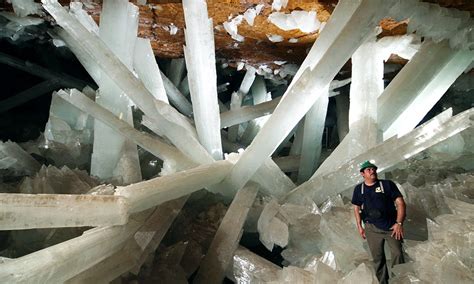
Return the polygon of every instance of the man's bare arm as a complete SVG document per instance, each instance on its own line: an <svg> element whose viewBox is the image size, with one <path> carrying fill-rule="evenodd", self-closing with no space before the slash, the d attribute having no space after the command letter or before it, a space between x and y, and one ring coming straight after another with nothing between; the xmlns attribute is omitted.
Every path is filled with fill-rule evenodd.
<svg viewBox="0 0 474 284"><path fill-rule="evenodd" d="M397 223L403 223L405 219L406 213L406 205L404 201L403 197L399 197L397 198L396 198L395 202L397 210L397 220L396 218Z"/></svg>
<svg viewBox="0 0 474 284"><path fill-rule="evenodd" d="M366 237L364 228L362 226L362 222L360 214L360 206L356 205L353 206L354 212L354 213L358 230L359 230L359 233L364 240Z"/></svg>
<svg viewBox="0 0 474 284"><path fill-rule="evenodd" d="M397 223L392 226L392 237L394 237L398 240L404 239L403 238L403 234L404 234L402 225L399 225L405 220L406 212L406 205L404 201L403 197L399 197L395 199L395 203L397 208L397 217L396 221Z"/></svg>

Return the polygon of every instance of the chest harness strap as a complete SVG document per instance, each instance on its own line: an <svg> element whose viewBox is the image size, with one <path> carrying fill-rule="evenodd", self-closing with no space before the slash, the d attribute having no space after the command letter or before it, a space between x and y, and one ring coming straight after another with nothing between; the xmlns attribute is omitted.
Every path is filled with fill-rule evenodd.
<svg viewBox="0 0 474 284"><path fill-rule="evenodd" d="M361 185L361 193L363 196L364 192L364 187L365 183L363 182ZM379 183L383 193L385 192L384 189L382 181L379 181Z"/></svg>

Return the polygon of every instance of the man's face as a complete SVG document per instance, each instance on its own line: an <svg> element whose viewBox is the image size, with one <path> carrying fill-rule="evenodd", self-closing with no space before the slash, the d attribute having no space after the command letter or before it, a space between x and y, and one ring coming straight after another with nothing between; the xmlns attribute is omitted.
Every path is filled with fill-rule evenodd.
<svg viewBox="0 0 474 284"><path fill-rule="evenodd" d="M375 168L371 167L364 169L361 173L362 177L367 181L375 181L377 178L377 172Z"/></svg>

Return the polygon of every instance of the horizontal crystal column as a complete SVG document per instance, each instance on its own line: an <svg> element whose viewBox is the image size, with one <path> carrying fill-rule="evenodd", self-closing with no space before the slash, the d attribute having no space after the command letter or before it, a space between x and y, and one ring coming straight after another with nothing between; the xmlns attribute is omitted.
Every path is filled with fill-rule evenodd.
<svg viewBox="0 0 474 284"><path fill-rule="evenodd" d="M281 96L268 102L262 103L252 106L243 106L239 109L225 112L221 113L221 128L225 128L234 125L238 124L266 115L271 114L281 99Z"/></svg>
<svg viewBox="0 0 474 284"><path fill-rule="evenodd" d="M118 196L96 195L77 195L55 194L32 194L0 193L0 217L0 230L14 230L40 228L75 227L124 225L128 220L128 204L125 198Z"/></svg>
<svg viewBox="0 0 474 284"><path fill-rule="evenodd" d="M449 110L441 114L404 136L390 139L349 161L333 172L320 176L313 177L308 181L295 189L287 195L285 199L297 202L306 196L312 198L316 204L321 204L329 197L337 194L360 182L360 175L358 169L358 165L366 160L373 160L378 167L378 171L382 172L400 162L405 160L426 149L474 125L474 107L451 118L443 123Z"/></svg>
<svg viewBox="0 0 474 284"><path fill-rule="evenodd" d="M116 195L126 196L130 205L130 212L138 212L160 204L170 200L175 199L219 182L228 174L232 165L229 161L221 161L201 166L188 170L138 183L124 187L120 187L116 189Z"/></svg>
<svg viewBox="0 0 474 284"><path fill-rule="evenodd" d="M101 227L89 230L85 232L80 236L58 244L10 261L0 264L0 279L5 283L61 283L88 269L122 248L125 241L138 230L144 220L150 213L145 213L132 217L127 224L123 226L115 226Z"/></svg>

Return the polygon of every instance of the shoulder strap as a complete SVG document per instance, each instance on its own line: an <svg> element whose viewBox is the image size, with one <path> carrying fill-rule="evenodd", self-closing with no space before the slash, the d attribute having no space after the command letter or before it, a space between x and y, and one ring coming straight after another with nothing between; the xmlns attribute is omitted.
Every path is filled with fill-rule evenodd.
<svg viewBox="0 0 474 284"><path fill-rule="evenodd" d="M361 183L361 193L363 196L364 192L364 183Z"/></svg>

